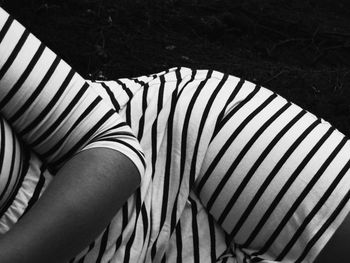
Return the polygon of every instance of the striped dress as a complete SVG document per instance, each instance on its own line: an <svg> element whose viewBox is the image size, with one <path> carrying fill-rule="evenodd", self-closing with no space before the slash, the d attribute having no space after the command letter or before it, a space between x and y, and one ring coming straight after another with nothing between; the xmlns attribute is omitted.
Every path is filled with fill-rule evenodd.
<svg viewBox="0 0 350 263"><path fill-rule="evenodd" d="M134 162L142 175L141 185L96 239L70 262L290 262L312 262L348 213L350 181L350 144L347 138L328 123L263 87L230 75L211 70L194 70L186 68L175 68L153 75L109 81L85 81L51 51L2 10L0 16L0 108L2 116L0 124L1 149L0 200L0 233L5 233L38 199L54 176L56 170L75 153L91 147L108 147L122 152Z"/></svg>

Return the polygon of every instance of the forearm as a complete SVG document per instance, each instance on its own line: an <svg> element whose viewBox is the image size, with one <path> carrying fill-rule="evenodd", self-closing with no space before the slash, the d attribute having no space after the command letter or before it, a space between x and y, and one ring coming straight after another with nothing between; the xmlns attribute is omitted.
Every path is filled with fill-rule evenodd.
<svg viewBox="0 0 350 263"><path fill-rule="evenodd" d="M101 148L96 148L79 153L60 169L55 179L34 207L22 219L18 224L0 239L0 258L3 263L9 262L13 263L27 262L64 262L74 256L90 243L103 229L118 210L139 185L139 177L137 169L129 159L117 151Z"/></svg>

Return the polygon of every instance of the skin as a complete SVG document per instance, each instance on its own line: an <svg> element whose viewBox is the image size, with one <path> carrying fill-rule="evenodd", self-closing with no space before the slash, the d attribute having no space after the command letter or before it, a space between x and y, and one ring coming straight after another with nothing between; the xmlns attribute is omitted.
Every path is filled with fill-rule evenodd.
<svg viewBox="0 0 350 263"><path fill-rule="evenodd" d="M77 254L99 235L112 218L138 186L140 182L140 176L138 170L128 158L117 151L105 148L96 148L83 151L76 155L61 168L48 188L33 208L7 233L0 238L0 258L2 263L15 263L65 262Z"/></svg>

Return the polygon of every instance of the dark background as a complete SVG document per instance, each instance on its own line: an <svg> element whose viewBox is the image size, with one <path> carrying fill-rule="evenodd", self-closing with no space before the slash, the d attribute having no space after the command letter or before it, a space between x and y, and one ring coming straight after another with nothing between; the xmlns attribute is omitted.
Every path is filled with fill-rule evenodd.
<svg viewBox="0 0 350 263"><path fill-rule="evenodd" d="M4 0L3 7L69 63L86 78L107 79L137 76L161 71L173 66L185 66L195 68L211 68L242 77L271 89L330 122L347 135L350 135L350 0L298 0L294 1L270 0L148 0Z"/></svg>

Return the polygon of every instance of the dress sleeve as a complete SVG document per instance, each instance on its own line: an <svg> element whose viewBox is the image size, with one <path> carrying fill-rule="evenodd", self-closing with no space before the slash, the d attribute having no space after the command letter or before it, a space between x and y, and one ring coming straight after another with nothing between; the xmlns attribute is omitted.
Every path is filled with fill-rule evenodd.
<svg viewBox="0 0 350 263"><path fill-rule="evenodd" d="M50 168L54 171L75 154L83 150L98 147L110 148L118 151L130 158L137 168L142 176L144 169L144 157L139 143L128 126L115 110L110 107L103 99L90 88L89 84L66 63L34 36L17 21L12 18L7 12L0 8L0 113L6 118L20 138L34 150L42 159L48 163Z"/></svg>

